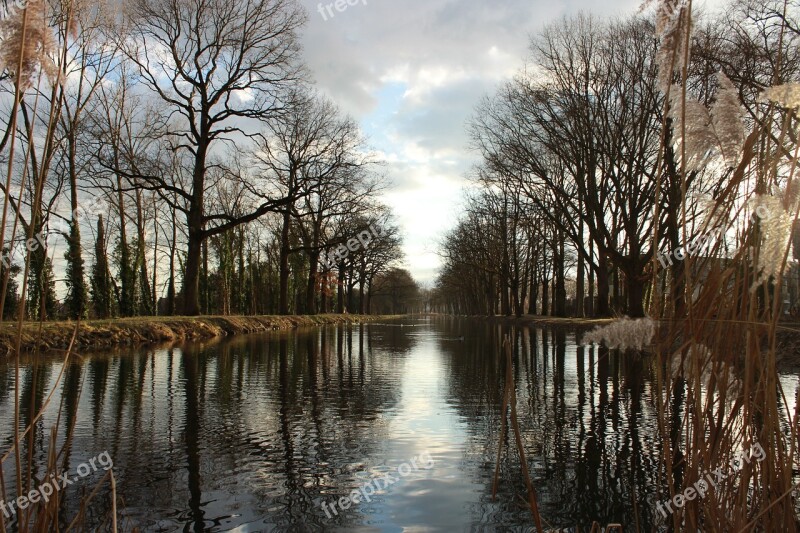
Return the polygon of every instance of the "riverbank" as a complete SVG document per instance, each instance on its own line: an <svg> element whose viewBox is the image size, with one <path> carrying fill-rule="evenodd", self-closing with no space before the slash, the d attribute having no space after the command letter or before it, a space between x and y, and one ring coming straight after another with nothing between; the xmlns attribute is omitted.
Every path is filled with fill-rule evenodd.
<svg viewBox="0 0 800 533"><path fill-rule="evenodd" d="M573 330L580 329L591 329L595 327L607 325L616 319L610 318L564 318L548 316L530 315L523 315L520 317L494 315L496 316L478 315L476 316L466 316L463 318L520 326L536 326L561 327L569 328Z"/></svg>
<svg viewBox="0 0 800 533"><path fill-rule="evenodd" d="M213 316L191 317L142 317L106 320L93 320L81 322L76 337L74 348L100 348L186 341L196 341L236 335L328 325L358 324L398 317L342 314L325 314L306 316ZM41 324L34 322L24 323L22 333L22 351L31 351L38 347L42 351L67 349L75 330L76 322L46 322ZM0 324L0 353L11 353L16 345L17 325L10 323Z"/></svg>
<svg viewBox="0 0 800 533"><path fill-rule="evenodd" d="M617 319L611 318L563 318L546 316L524 315L520 317L512 316L465 316L461 318L526 327L564 328L581 333L584 333L597 327L607 325ZM788 321L779 323L777 330L777 362L779 371L787 373L800 373L800 324L796 321Z"/></svg>

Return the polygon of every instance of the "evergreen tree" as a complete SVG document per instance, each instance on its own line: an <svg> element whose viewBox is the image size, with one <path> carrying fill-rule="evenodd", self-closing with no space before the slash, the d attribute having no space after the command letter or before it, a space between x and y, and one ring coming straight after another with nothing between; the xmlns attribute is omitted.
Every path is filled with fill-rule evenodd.
<svg viewBox="0 0 800 533"><path fill-rule="evenodd" d="M135 316L137 307L136 296L136 273L130 246L126 240L120 238L117 243L115 254L115 262L118 269L118 274L120 283L119 310L121 316L126 317Z"/></svg>
<svg viewBox="0 0 800 533"><path fill-rule="evenodd" d="M57 303L55 291L55 283L52 262L47 255L47 250L41 246L36 246L31 251L28 296L28 301L27 305L30 318L36 320L41 318L48 319L56 318L57 313ZM44 302L44 309L41 308Z"/></svg>
<svg viewBox="0 0 800 533"><path fill-rule="evenodd" d="M66 262L66 277L67 293L64 304L69 317L75 319L84 317L86 313L88 296L84 273L84 262L82 256L80 233L79 224L74 219L70 224L70 232L67 238L68 247L64 255Z"/></svg>
<svg viewBox="0 0 800 533"><path fill-rule="evenodd" d="M106 241L102 215L98 218L97 229L97 236L95 246L95 262L92 268L91 281L92 304L95 315L99 318L108 318L112 316L112 305L114 300L112 283L106 247Z"/></svg>
<svg viewBox="0 0 800 533"><path fill-rule="evenodd" d="M3 311L3 317L6 321L14 319L19 308L19 292L18 282L14 279L21 269L17 264L12 263L7 267L10 269ZM5 261L0 261L0 281L5 277L7 265ZM3 257L10 257L7 246L3 251Z"/></svg>
<svg viewBox="0 0 800 533"><path fill-rule="evenodd" d="M149 275L147 270L144 243L137 237L131 241L131 247L135 252L132 261L131 274L135 280L134 285L134 297L135 305L133 309L135 316L151 316L155 314L152 303L152 293Z"/></svg>

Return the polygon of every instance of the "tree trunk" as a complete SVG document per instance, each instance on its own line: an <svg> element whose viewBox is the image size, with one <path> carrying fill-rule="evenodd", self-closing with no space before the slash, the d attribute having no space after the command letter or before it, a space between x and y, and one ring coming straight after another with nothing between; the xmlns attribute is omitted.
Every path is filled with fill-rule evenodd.
<svg viewBox="0 0 800 533"><path fill-rule="evenodd" d="M549 292L550 294L549 285L549 280L545 279L542 282L542 297L541 310L543 316L549 316Z"/></svg>
<svg viewBox="0 0 800 533"><path fill-rule="evenodd" d="M345 287L346 280L345 279L345 271L344 264L343 262L339 264L337 291L337 313L341 314L344 313Z"/></svg>
<svg viewBox="0 0 800 533"><path fill-rule="evenodd" d="M253 262L252 249L248 246L247 268L249 283L249 290L245 294L246 302L249 315L258 315L257 306L256 295L258 292L258 286L255 266Z"/></svg>
<svg viewBox="0 0 800 533"><path fill-rule="evenodd" d="M235 242L238 265L237 264L238 272L235 276L236 283L235 284L235 306L234 313L241 315L247 314L248 293L252 292L251 280L247 274L248 270L245 265L244 252L244 244L245 240L243 227L238 228L238 234Z"/></svg>
<svg viewBox="0 0 800 533"><path fill-rule="evenodd" d="M324 314L328 312L328 303L329 297L328 292L330 285L330 279L328 275L328 272L324 272L325 276L323 281L324 285L321 291L320 304L319 313Z"/></svg>
<svg viewBox="0 0 800 533"><path fill-rule="evenodd" d="M289 315L289 281L290 271L289 264L290 244L289 240L291 219L291 215L288 209L283 216L283 222L281 232L281 241L279 259L280 263L279 314L284 315Z"/></svg>
<svg viewBox="0 0 800 533"><path fill-rule="evenodd" d="M558 317L566 317L566 295L565 278L566 274L565 269L565 236L563 232L560 232L559 247L557 259L557 263L555 266L555 272L556 276L555 283L555 293L554 297L555 303L554 315Z"/></svg>
<svg viewBox="0 0 800 533"><path fill-rule="evenodd" d="M120 232L120 273L121 293L119 301L120 305L120 315L123 317L129 317L134 315L134 311L133 307L134 301L133 286L131 273L130 252L127 236L124 197L122 191L122 183L121 178L118 174L117 179L117 196Z"/></svg>
<svg viewBox="0 0 800 533"><path fill-rule="evenodd" d="M627 298L628 316L636 318L645 316L644 307L644 296L645 282L640 272L639 275L630 274L626 274L626 288Z"/></svg>
<svg viewBox="0 0 800 533"><path fill-rule="evenodd" d="M362 275L359 280L359 289L360 293L359 296L359 314L365 315L366 304L365 291L365 286L366 280Z"/></svg>
<svg viewBox="0 0 800 533"><path fill-rule="evenodd" d="M177 245L177 226L175 216L175 209L171 210L172 226L172 240L170 244L169 277L169 282L167 296L167 314L171 316L175 314L176 310L176 297L175 274L175 257Z"/></svg>
<svg viewBox="0 0 800 533"><path fill-rule="evenodd" d="M529 292L529 283L530 279L529 270L530 261L528 256L526 259L525 265L526 265L522 274L519 301L519 312L520 316L525 313L525 301L528 296Z"/></svg>
<svg viewBox="0 0 800 533"><path fill-rule="evenodd" d="M316 298L318 274L319 251L313 251L308 254L310 260L305 309L305 313L309 315L315 315L317 312Z"/></svg>
<svg viewBox="0 0 800 533"><path fill-rule="evenodd" d="M200 233L190 227L188 237L187 255L184 280L183 285L183 314L187 316L197 316L200 314L199 297L199 286L202 246L203 242Z"/></svg>
<svg viewBox="0 0 800 533"><path fill-rule="evenodd" d="M598 266L596 270L597 288L597 306L595 316L602 317L606 317L610 316L609 301L609 276L607 260L602 250L598 250L599 254L598 261Z"/></svg>
<svg viewBox="0 0 800 533"><path fill-rule="evenodd" d="M157 285L158 277L157 279L158 261L158 226L157 219L158 213L155 194L153 197L153 207L154 209L153 214L154 218L153 221L154 235L153 258L152 285L152 291L153 313L155 316L159 315Z"/></svg>
<svg viewBox="0 0 800 533"><path fill-rule="evenodd" d="M204 187L205 181L207 145L201 142L196 151L192 181L192 195L187 218L187 227L188 239L186 268L184 277L183 300L183 313L188 316L198 316L200 312L200 278L201 256L206 236L204 232ZM207 138L208 125L203 121L200 134L203 139Z"/></svg>
<svg viewBox="0 0 800 533"><path fill-rule="evenodd" d="M200 282L201 282L200 288L201 302L201 311L206 314L211 314L210 284L209 283L208 241L205 238L202 243L202 265Z"/></svg>
<svg viewBox="0 0 800 533"><path fill-rule="evenodd" d="M510 316L511 312L509 302L509 294L507 270L506 267L502 267L499 282L501 310L500 311L503 316Z"/></svg>
<svg viewBox="0 0 800 533"><path fill-rule="evenodd" d="M371 306L372 298L372 279L371 277L368 281L368 283L369 289L367 293L367 304L366 308L367 314L372 314L372 304Z"/></svg>
<svg viewBox="0 0 800 533"><path fill-rule="evenodd" d="M491 273L489 276L487 286L487 292L488 314L490 316L496 316L496 293L497 295L496 287L494 283L494 277Z"/></svg>
<svg viewBox="0 0 800 533"><path fill-rule="evenodd" d="M150 288L150 280L147 269L145 234L145 219L142 192L140 189L136 191L136 218L137 240L136 271L140 281L140 295L141 305L140 314L147 316L153 315L152 309L153 303L151 302L152 292Z"/></svg>
<svg viewBox="0 0 800 533"><path fill-rule="evenodd" d="M584 283L585 273L585 264L583 255L579 250L578 257L576 288L576 299L575 316L582 319L585 315L584 297L585 289ZM579 241L578 246L584 247L584 225L581 220L579 223ZM582 210L582 201L578 204Z"/></svg>
<svg viewBox="0 0 800 533"><path fill-rule="evenodd" d="M595 297L594 298L595 291L594 272L590 267L589 272L588 281L588 307L586 310L586 316L594 316L594 311L595 307L594 303Z"/></svg>

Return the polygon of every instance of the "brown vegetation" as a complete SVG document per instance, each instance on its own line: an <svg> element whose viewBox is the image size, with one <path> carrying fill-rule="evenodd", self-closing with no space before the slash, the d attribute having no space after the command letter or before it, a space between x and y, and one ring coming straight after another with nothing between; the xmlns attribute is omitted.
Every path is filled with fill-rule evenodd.
<svg viewBox="0 0 800 533"><path fill-rule="evenodd" d="M607 345L652 350L653 410L658 414L660 497L675 504L654 526L672 531L799 531L796 496L800 410L795 390L784 390L778 371L783 351L794 353L797 345L785 320L798 303L800 164L800 6L796 1L734 2L721 14L703 19L692 11L692 3L661 0L653 13L613 22L580 15L547 27L532 43L534 65L481 105L473 126L473 139L483 158L465 215L444 242L445 265L433 296L433 310L461 314L532 314L648 317L616 322L587 337ZM753 447L763 447L764 458L745 464L702 497L682 499L687 490L701 482L705 473L728 468ZM700 254L692 244L713 233L722 236ZM575 275L575 304L567 302L567 275Z"/></svg>
<svg viewBox="0 0 800 533"><path fill-rule="evenodd" d="M305 316L217 316L195 317L156 317L109 320L94 320L80 323L72 322L49 322L41 324L41 333L39 323L25 323L22 332L22 348L27 351L37 348L41 350L66 350L77 326L74 348L100 348L127 345L174 342L190 340L203 340L234 335L328 325L345 324L356 324L390 318L385 316L369 315L330 314ZM0 325L0 349L7 353L14 349L16 338L16 327Z"/></svg>

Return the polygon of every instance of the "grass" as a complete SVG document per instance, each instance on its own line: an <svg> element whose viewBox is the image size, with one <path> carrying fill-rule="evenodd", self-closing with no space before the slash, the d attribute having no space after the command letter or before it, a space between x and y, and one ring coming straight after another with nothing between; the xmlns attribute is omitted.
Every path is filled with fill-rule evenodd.
<svg viewBox="0 0 800 533"><path fill-rule="evenodd" d="M79 323L75 339L74 348L104 348L113 346L173 342L189 340L203 340L234 335L335 324L352 324L396 318L378 315L325 314L304 316L298 315L285 316L269 315L260 316L142 317L87 321ZM26 322L22 328L22 348L26 351L36 350L67 350L76 327L76 321L57 322ZM5 323L0 325L0 348L7 353L13 352L16 342L17 324Z"/></svg>

